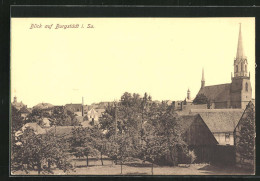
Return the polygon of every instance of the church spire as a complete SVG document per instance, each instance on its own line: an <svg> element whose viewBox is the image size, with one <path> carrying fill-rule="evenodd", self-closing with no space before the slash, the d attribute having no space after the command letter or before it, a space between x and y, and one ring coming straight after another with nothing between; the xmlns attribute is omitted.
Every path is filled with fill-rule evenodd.
<svg viewBox="0 0 260 181"><path fill-rule="evenodd" d="M235 79L237 77L248 77L247 74L248 73L247 68L247 59L245 55L244 54L242 38L241 26L241 22L239 25L239 34L238 39L237 52L236 57L234 61L234 75Z"/></svg>
<svg viewBox="0 0 260 181"><path fill-rule="evenodd" d="M202 70L202 77L201 84L201 88L204 88L205 84L204 73L204 67Z"/></svg>
<svg viewBox="0 0 260 181"><path fill-rule="evenodd" d="M241 27L241 23L239 23L240 25L239 30L239 34L238 41L237 50L236 59L244 59L245 57L244 58L243 45L242 38Z"/></svg>

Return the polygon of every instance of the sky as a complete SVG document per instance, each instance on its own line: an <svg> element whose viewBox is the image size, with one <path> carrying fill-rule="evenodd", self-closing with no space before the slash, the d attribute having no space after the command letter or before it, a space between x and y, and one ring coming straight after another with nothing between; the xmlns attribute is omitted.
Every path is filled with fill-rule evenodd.
<svg viewBox="0 0 260 181"><path fill-rule="evenodd" d="M80 103L83 96L85 105L105 101L119 100L124 92L137 93L142 95L146 92L152 96L153 100L184 100L187 95L187 90L190 89L192 99L197 95L201 85L202 68L204 67L205 85L231 83L231 72L234 72L233 65L238 43L239 22L242 26L242 32L244 52L248 59L248 69L251 75L251 83L253 91L252 97L255 98L255 18L250 18L11 18L11 97L17 96L19 102L21 101L30 107L43 102L55 105L64 105L68 103ZM64 25L79 24L79 28L55 29L57 24ZM30 29L31 24L42 24L41 28ZM88 24L92 24L95 28L86 28ZM44 27L53 24L50 28Z"/></svg>

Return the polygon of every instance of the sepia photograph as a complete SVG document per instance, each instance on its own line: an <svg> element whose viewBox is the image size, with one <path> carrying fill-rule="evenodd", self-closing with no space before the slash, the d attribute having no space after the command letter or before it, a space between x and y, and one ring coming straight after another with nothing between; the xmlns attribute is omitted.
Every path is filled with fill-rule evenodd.
<svg viewBox="0 0 260 181"><path fill-rule="evenodd" d="M10 69L11 100L10 107L10 176L39 175L93 175L97 176L114 175L255 175L255 66L255 17L175 18L156 18L150 17L136 18L18 18L11 18Z"/></svg>

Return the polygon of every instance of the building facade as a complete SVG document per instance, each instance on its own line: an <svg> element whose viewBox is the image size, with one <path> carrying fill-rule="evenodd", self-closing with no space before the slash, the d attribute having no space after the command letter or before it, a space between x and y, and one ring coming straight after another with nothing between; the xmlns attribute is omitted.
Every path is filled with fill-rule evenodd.
<svg viewBox="0 0 260 181"><path fill-rule="evenodd" d="M247 58L244 53L243 46L241 29L241 25L240 23L239 31L237 51L236 57L234 60L234 77L231 72L231 83L216 85L209 86L205 86L204 70L202 70L202 74L201 87L197 95L204 94L208 99L211 103L211 108L219 109L232 108L245 109L247 104L252 100L252 89L250 79L250 72L248 72L248 62Z"/></svg>

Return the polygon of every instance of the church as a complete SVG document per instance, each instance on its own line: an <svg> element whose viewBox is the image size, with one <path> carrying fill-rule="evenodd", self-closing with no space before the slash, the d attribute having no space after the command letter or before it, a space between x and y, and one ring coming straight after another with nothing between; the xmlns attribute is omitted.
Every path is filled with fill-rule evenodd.
<svg viewBox="0 0 260 181"><path fill-rule="evenodd" d="M231 72L231 83L215 85L205 86L204 70L202 70L202 74L201 87L197 95L204 94L208 99L211 103L211 108L216 109L228 109L232 108L239 109L245 109L247 105L252 99L252 89L250 81L250 71L248 74L248 62L243 50L243 46L241 29L241 25L240 23L239 31L237 51L236 57L234 61L234 77Z"/></svg>

